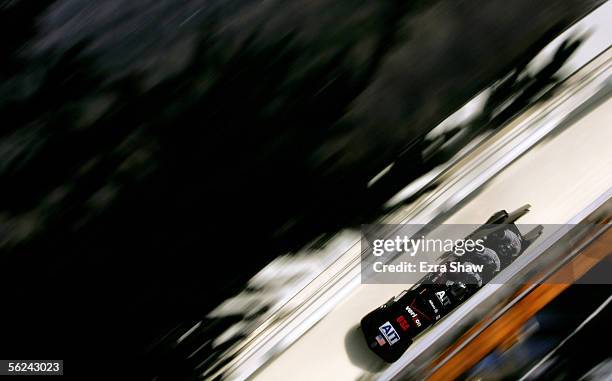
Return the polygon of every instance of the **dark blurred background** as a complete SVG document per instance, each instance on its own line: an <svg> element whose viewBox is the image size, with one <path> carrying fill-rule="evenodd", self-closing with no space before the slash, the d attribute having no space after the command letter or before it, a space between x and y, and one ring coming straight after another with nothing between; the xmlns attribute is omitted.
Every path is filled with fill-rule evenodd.
<svg viewBox="0 0 612 381"><path fill-rule="evenodd" d="M159 341L181 321L201 318L221 301L239 291L254 273L279 254L294 252L307 243L343 228L366 222L382 212L385 201L431 164L423 154L424 137L435 125L486 87L513 74L512 85L527 62L550 40L602 1L553 0L381 1L224 1L0 0L0 292L3 302L0 339L0 358L80 358L79 367L98 366L100 360L131 367L129 372L143 378L155 364L150 355ZM392 162L400 163L381 187L368 187L369 180ZM501 88L502 101L525 86ZM546 74L541 86L554 83L555 63ZM495 124L491 107L483 123ZM531 98L528 93L506 119Z"/></svg>

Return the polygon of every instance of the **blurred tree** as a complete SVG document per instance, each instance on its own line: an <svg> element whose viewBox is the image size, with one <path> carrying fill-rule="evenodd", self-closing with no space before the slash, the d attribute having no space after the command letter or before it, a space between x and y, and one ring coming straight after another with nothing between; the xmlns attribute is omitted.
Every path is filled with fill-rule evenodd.
<svg viewBox="0 0 612 381"><path fill-rule="evenodd" d="M548 0L536 7L527 38L508 34L531 4L525 0L509 6L514 12L492 35L507 36L507 44L489 41L485 32L481 44L454 32L481 32L491 26L471 24L476 1L458 5L453 2L395 1L368 3L359 1L256 4L246 1L212 2L122 2L32 1L0 1L0 293L12 306L2 317L4 358L31 357L35 347L42 358L60 358L111 351L118 361L146 356L144 348L184 319L200 318L220 301L240 289L250 276L281 252L294 251L320 235L363 220L362 203L375 210L386 200L379 196L369 199L367 184L370 178L482 87L509 71L527 48L552 27L557 32L593 5L574 2L558 10L556 0ZM501 45L498 59L479 56L493 45ZM440 30L422 32L424 23L440 23ZM421 45L424 36L438 45ZM454 20L449 27L435 18ZM457 57L457 50L468 52L467 57Z"/></svg>

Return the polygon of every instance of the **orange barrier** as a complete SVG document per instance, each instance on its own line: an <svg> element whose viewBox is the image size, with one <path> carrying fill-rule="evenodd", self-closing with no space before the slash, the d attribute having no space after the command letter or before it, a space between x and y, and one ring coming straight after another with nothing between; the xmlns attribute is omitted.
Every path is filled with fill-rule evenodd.
<svg viewBox="0 0 612 381"><path fill-rule="evenodd" d="M612 229L609 229L588 246L575 258L550 277L545 284L540 285L513 306L503 315L486 328L460 351L429 376L428 381L445 381L455 379L478 363L483 358L497 348L502 348L512 344L519 333L522 326L534 315L555 298L569 286L568 280L577 280L600 261L610 254L612 246ZM438 359L443 359L450 353L461 345L484 325L485 321L468 330L454 345L446 350Z"/></svg>

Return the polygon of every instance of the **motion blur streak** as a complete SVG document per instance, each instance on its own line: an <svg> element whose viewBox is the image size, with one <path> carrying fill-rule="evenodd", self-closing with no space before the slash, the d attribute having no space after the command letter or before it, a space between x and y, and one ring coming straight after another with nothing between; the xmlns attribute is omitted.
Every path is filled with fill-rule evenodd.
<svg viewBox="0 0 612 381"><path fill-rule="evenodd" d="M473 366L494 349L502 345L511 338L517 336L520 330L530 318L571 285L567 280L578 279L599 262L611 254L612 242L612 229L608 229L605 233L590 245L577 257L552 276L546 283L539 286L528 294L501 317L491 324L473 340L463 347L460 352L455 355L429 377L428 381L442 381L455 379ZM479 324L462 336L467 338L475 331L479 329ZM461 338L457 343L447 351L451 352L463 343ZM441 358L446 357L443 353ZM568 277L569 273L573 277Z"/></svg>
<svg viewBox="0 0 612 381"><path fill-rule="evenodd" d="M541 124L551 127L547 136L514 160L510 160L507 152L499 158L501 163L476 161L479 152L491 157L509 147L505 144L494 152L487 151L490 145L481 145L453 170L464 175L457 180L458 188L448 192L449 198L445 198L434 191L423 196L412 204L428 199L424 207L433 209L435 204L448 213L440 218L446 223L481 223L502 206L509 209L517 208L529 201L533 208L524 218L524 223L555 224L579 223L585 210L602 197L606 202L612 189L612 174L608 169L612 163L609 149L612 102L609 91L610 51L606 51L564 83L561 90L545 102L528 109L510 122L492 139L487 142L491 144L505 136L530 136L528 126L534 129ZM456 312L448 316L417 340L397 362L387 366L380 365L380 360L364 354L363 337L352 339L352 333L360 318L383 302L391 295L396 295L412 285L360 285L357 270L357 284L341 302L333 301L327 314L255 375L256 380L277 380L290 370L294 379L304 380L326 378L340 379L390 380L402 373L405 367L412 367L414 378L418 378L420 366L428 362L430 352L453 337L471 321L461 314L475 308L489 297L494 298L501 285L489 285L481 290ZM590 104L568 120L567 124L560 123L577 107L586 103ZM415 205L408 205L395 217L406 217ZM466 168L476 168L477 177L466 179ZM306 357L318 364L315 368L302 360ZM552 127L556 122L564 125L557 131ZM518 147L525 147L525 142L511 142ZM592 87L585 86L591 82L599 84ZM585 102L593 97L597 102ZM415 361L423 353L428 354Z"/></svg>
<svg viewBox="0 0 612 381"><path fill-rule="evenodd" d="M325 247L338 232L370 222L404 207L439 184L389 204L390 199L417 178L449 162L507 124L527 108L540 103L564 79L564 63L588 41L588 32L566 34L542 65L527 65L553 39L605 0L291 0L0 0L0 300L11 302L0 315L1 358L31 358L33 350L47 358L64 358L72 373L91 378L91 359L113 357L113 367L100 367L98 376L110 379L123 367L125 379L191 380L211 375L227 376L244 338L265 328L261 322L284 321L282 314L271 315L290 299L287 283L300 289L313 278L314 268L326 267L344 252L336 252L322 260L294 254L301 250ZM430 135L435 126L477 94L489 90L477 120ZM531 203L497 195L480 208L500 209L498 202ZM336 282L335 300L354 291ZM330 350L346 353L343 344L326 339ZM601 144L601 136L585 136L584 144ZM301 269L288 269L289 258L298 258ZM389 172L369 182L390 165ZM604 175L592 188L608 181ZM277 268L261 270L270 263Z"/></svg>

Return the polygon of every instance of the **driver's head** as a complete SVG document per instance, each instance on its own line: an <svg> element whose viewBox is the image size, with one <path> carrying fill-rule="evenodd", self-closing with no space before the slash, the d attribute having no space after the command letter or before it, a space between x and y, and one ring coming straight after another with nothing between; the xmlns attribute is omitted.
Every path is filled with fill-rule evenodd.
<svg viewBox="0 0 612 381"><path fill-rule="evenodd" d="M513 258L520 254L522 246L521 243L521 238L514 232L509 229L505 229L503 234L500 238L499 245L497 248L500 255L505 258Z"/></svg>

